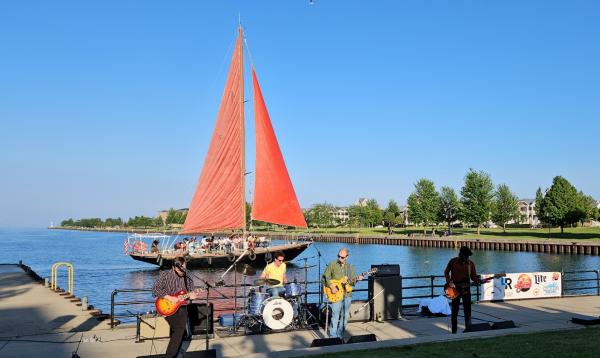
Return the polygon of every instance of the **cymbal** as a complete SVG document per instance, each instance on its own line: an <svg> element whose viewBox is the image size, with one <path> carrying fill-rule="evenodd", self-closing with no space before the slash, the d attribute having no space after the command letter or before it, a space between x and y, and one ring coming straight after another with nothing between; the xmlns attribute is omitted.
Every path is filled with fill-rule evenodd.
<svg viewBox="0 0 600 358"><path fill-rule="evenodd" d="M258 279L254 281L254 284L258 286L265 285L276 285L280 283L280 281L275 279L271 279L265 278L263 279Z"/></svg>
<svg viewBox="0 0 600 358"><path fill-rule="evenodd" d="M251 266L247 264L243 264L241 265L236 267L236 271L241 274L247 276L251 276L255 274L256 274L256 269Z"/></svg>

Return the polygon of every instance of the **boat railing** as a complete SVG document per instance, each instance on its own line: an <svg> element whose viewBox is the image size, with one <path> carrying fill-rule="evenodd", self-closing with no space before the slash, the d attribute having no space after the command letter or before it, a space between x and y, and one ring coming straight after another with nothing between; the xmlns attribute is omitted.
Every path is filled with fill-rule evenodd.
<svg viewBox="0 0 600 358"><path fill-rule="evenodd" d="M134 319L142 313L155 314L153 305L154 301L150 289L115 289L111 295L111 327L115 326L115 320L119 318ZM399 300L401 309L417 306L422 298L433 298L443 294L443 287L446 279L441 275L424 275L422 276L396 276L400 281L401 293ZM586 296L595 295L600 296L600 270L563 271L562 290L561 295L565 297L574 296ZM240 313L244 311L250 294L250 289L257 286L249 284L237 284L219 287L219 294L211 295L210 300L214 306L214 315L229 312ZM306 292L302 293L305 302L323 305L323 299L320 281L306 281ZM357 288L352 291L356 294L352 298L359 300L368 300L368 290L367 286L368 278L357 283ZM471 293L473 302L477 302L480 296L480 286L475 286ZM115 311L117 307L128 308L119 313ZM297 283L304 287L305 281L297 281Z"/></svg>

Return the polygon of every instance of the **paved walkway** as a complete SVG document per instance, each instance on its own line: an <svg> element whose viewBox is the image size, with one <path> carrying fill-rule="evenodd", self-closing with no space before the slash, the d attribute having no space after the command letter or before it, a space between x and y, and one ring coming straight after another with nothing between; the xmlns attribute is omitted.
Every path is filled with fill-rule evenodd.
<svg viewBox="0 0 600 358"><path fill-rule="evenodd" d="M588 296L557 299L547 299L478 304L473 306L474 322L513 320L518 328L456 334L448 333L449 317L425 318L415 315L407 315L398 321L353 323L348 328L349 335L376 334L378 342L362 343L314 348L308 348L314 338L324 338L324 331L298 331L274 334L219 338L211 339L210 347L216 349L219 357L289 357L346 350L368 349L419 343L548 330L582 328L570 322L572 316L600 316L600 296ZM106 321L99 321L73 302L35 282L17 266L0 265L0 350L0 357L23 357L27 356L68 357L75 351L83 358L96 357L134 357L165 352L168 339L147 340L141 343L135 343L135 327L119 327L111 330ZM185 343L187 351L203 350L205 342L202 338Z"/></svg>

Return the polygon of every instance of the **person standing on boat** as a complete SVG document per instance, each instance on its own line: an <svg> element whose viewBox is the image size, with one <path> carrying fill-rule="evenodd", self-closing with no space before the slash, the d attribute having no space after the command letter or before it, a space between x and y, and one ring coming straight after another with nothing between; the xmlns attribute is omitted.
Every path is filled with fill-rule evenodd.
<svg viewBox="0 0 600 358"><path fill-rule="evenodd" d="M189 298L191 300L198 298L199 294L195 292L192 292L194 285L193 279L186 274L186 261L181 257L175 257L171 270L163 270L153 285L152 292L155 297L162 297L174 303L180 301L180 297L176 294L181 291L190 291ZM177 356L182 344L187 324L188 314L187 305L182 305L173 315L165 317L170 327L170 337L165 356L169 358L173 358Z"/></svg>
<svg viewBox="0 0 600 358"><path fill-rule="evenodd" d="M448 263L444 273L447 284L451 287L456 287L460 293L456 298L452 299L451 308L451 322L453 334L457 332L457 319L461 298L462 300L466 327L471 326L471 281L479 283L479 278L476 273L476 269L475 264L468 258L472 255L472 251L467 246L461 246L458 257L452 258Z"/></svg>
<svg viewBox="0 0 600 358"><path fill-rule="evenodd" d="M270 287L269 289L272 296L277 297L284 293L284 286L288 281L286 271L286 265L284 262L285 256L283 252L279 251L274 254L274 259L271 263L267 264L260 277L262 279L274 279L280 282L279 283Z"/></svg>
<svg viewBox="0 0 600 358"><path fill-rule="evenodd" d="M348 282L354 282L362 280L365 277L361 275L356 277L355 271L353 265L348 263L349 250L346 248L341 248L338 253L337 259L329 263L326 268L322 277L322 283L330 288L334 294L338 291L337 287L330 280L340 280L344 277L348 277ZM352 292L346 292L342 300L334 303L330 303L330 308L332 312L329 328L329 336L343 338L349 317Z"/></svg>

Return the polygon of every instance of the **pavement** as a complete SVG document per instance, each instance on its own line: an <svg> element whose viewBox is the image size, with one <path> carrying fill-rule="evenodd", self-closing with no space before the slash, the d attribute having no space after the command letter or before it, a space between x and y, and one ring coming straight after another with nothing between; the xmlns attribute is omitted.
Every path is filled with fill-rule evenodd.
<svg viewBox="0 0 600 358"><path fill-rule="evenodd" d="M516 328L454 334L449 333L449 317L422 317L414 312L406 312L401 319L382 322L355 322L348 325L347 336L355 335L374 334L379 341L310 348L313 339L326 337L322 330L302 330L262 335L216 337L210 340L210 348L216 349L218 357L293 357L351 350L368 349L433 342L465 339L552 330L579 329L583 327L570 322L571 317L598 317L600 313L600 296L580 296L554 299L543 299L473 304L473 323L483 322L514 321ZM35 356L56 357L72 357L75 351L79 357L134 357L164 353L169 339L148 339L136 344L136 327L124 325L111 329L107 320L100 320L83 310L76 298L55 292L34 280L16 265L0 265L0 358ZM205 348L205 341L201 336L184 343L186 351L197 351ZM465 329L459 316L459 332Z"/></svg>

